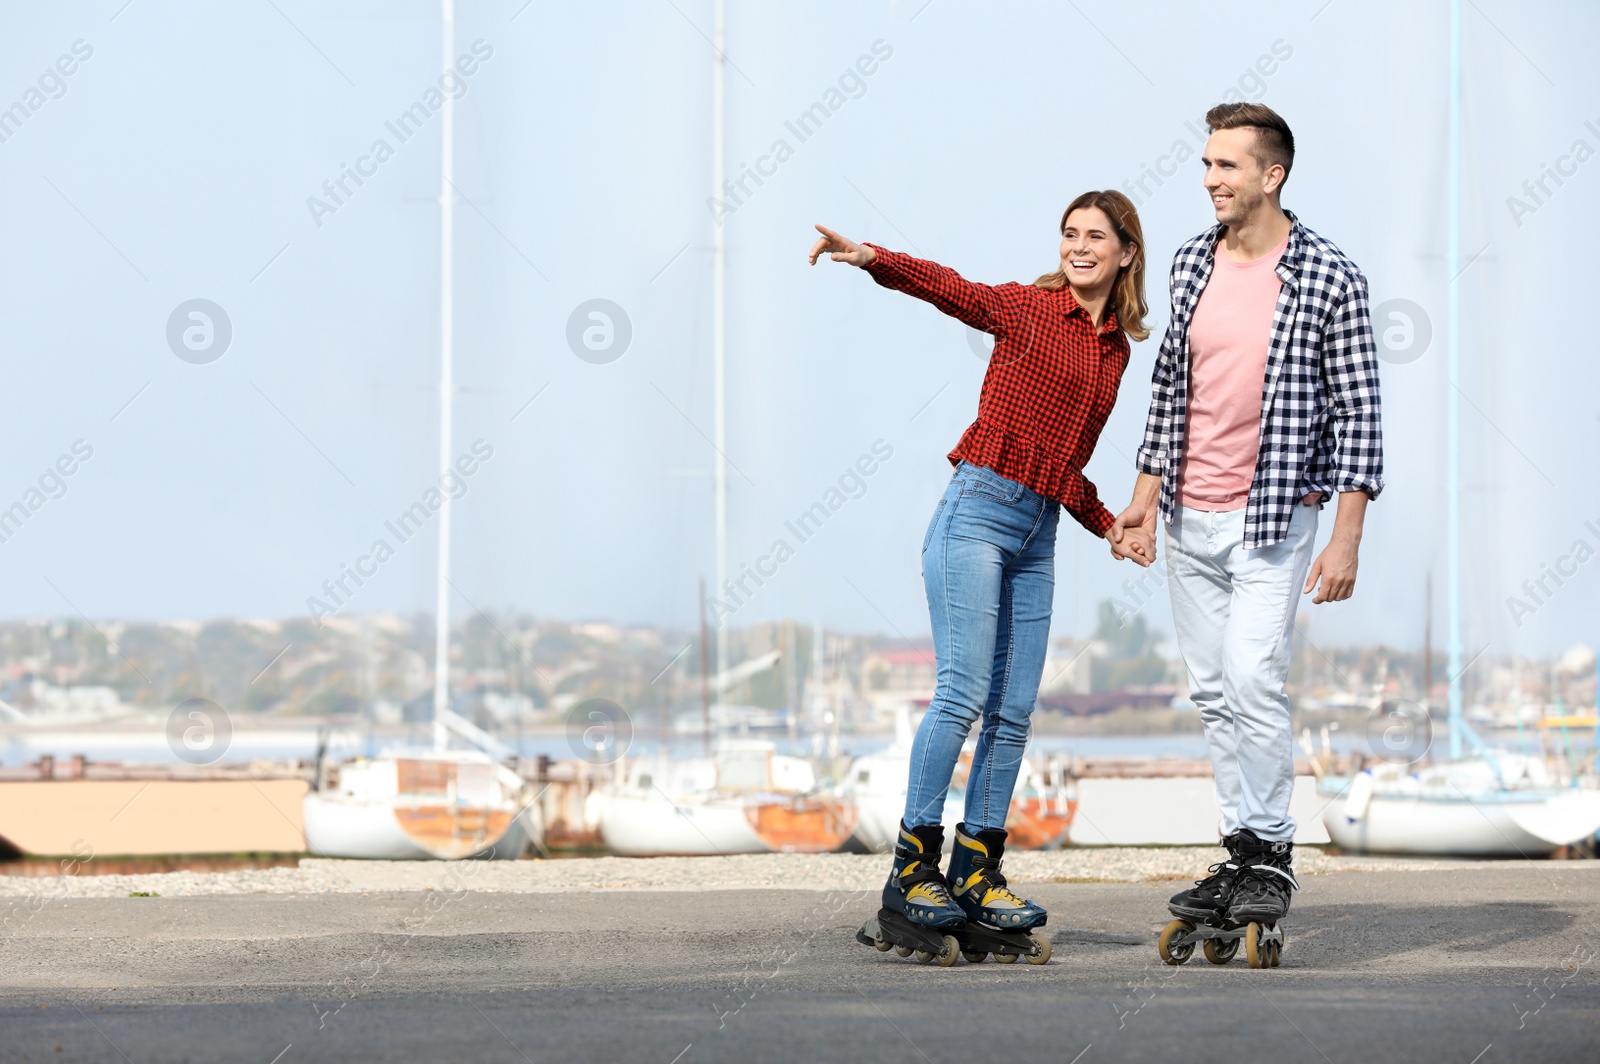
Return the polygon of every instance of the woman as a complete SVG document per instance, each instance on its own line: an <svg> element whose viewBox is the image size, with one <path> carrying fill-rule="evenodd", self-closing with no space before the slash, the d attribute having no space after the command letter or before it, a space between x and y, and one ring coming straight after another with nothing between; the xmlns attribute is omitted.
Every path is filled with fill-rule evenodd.
<svg viewBox="0 0 1600 1064"><path fill-rule="evenodd" d="M913 742L906 808L879 919L882 941L909 946L971 923L987 931L1024 932L1045 924L1046 910L1008 891L1000 866L1006 835L1004 826L1022 757L1046 654L1053 593L1053 565L1058 506L1064 506L1085 529L1108 540L1114 554L1146 564L1155 555L1151 537L1112 539L1113 519L1082 472L1110 413L1129 357L1129 339L1145 340L1144 247L1136 209L1120 191L1091 191L1072 201L1061 219L1060 268L1032 283L991 286L970 282L945 267L873 245L859 245L824 227L809 256L813 266L821 255L865 269L878 284L913 295L996 339L973 422L948 458L956 468L924 538L922 561L937 660L937 690ZM980 716L982 723L967 785L964 821L959 824L948 878L940 872L943 806L962 745Z"/></svg>

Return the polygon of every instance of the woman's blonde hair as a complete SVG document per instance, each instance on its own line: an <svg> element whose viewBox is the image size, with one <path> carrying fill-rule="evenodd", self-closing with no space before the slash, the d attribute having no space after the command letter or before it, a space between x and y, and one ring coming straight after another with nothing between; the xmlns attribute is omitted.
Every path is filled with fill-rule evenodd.
<svg viewBox="0 0 1600 1064"><path fill-rule="evenodd" d="M1117 315L1119 325L1131 339L1142 342L1151 334L1143 321L1149 310L1144 293L1145 255L1141 224L1135 207L1123 193L1115 190L1097 190L1084 193L1072 201L1063 213L1060 228L1064 233L1068 218L1076 210L1091 207L1098 208L1110 219L1120 241L1134 246L1134 258L1128 266L1120 268L1112 290L1110 305ZM1058 269L1038 278L1035 283L1040 288L1060 291L1068 282L1065 270Z"/></svg>

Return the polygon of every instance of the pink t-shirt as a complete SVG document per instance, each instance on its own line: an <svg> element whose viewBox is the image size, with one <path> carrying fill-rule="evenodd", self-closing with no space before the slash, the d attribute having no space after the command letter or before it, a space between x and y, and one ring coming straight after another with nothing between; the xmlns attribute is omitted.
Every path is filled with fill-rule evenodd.
<svg viewBox="0 0 1600 1064"><path fill-rule="evenodd" d="M1212 274L1194 310L1189 332L1190 374L1186 442L1179 470L1178 490L1181 506L1208 511L1230 511L1245 508L1252 483L1258 453L1265 370L1274 312L1282 284L1275 270L1287 245L1287 239L1270 254L1244 263L1215 252Z"/></svg>

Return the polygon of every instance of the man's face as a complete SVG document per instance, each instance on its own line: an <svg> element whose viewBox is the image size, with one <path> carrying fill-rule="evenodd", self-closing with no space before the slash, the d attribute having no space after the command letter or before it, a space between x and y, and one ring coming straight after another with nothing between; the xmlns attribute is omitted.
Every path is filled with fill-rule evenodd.
<svg viewBox="0 0 1600 1064"><path fill-rule="evenodd" d="M1250 128L1216 130L1208 140L1202 160L1205 166L1203 183L1211 197L1217 220L1224 225L1241 225L1267 202L1268 194L1281 184L1281 170L1276 167L1265 169L1253 153L1258 133Z"/></svg>

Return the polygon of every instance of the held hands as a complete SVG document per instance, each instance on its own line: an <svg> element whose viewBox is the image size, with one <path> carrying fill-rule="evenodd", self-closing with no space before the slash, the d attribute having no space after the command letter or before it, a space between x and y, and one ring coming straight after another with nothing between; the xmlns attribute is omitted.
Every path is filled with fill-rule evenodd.
<svg viewBox="0 0 1600 1064"><path fill-rule="evenodd" d="M860 245L819 224L814 227L823 235L812 247L809 257L810 265L814 266L822 254L829 254L832 260L838 262L845 262L858 267L864 267L876 260L876 254L871 248Z"/></svg>
<svg viewBox="0 0 1600 1064"><path fill-rule="evenodd" d="M1144 567L1150 566L1156 560L1156 524L1154 507L1136 498L1116 519L1106 534L1113 556L1119 559L1131 560Z"/></svg>
<svg viewBox="0 0 1600 1064"><path fill-rule="evenodd" d="M1106 534L1114 557L1133 561L1144 567L1150 566L1156 560L1156 506L1136 492L1135 497L1128 507L1115 518L1113 525Z"/></svg>
<svg viewBox="0 0 1600 1064"><path fill-rule="evenodd" d="M1138 527L1121 529L1114 526L1104 535L1110 544L1113 557L1133 561L1143 567L1147 567L1153 563L1156 551L1154 537L1143 529Z"/></svg>

